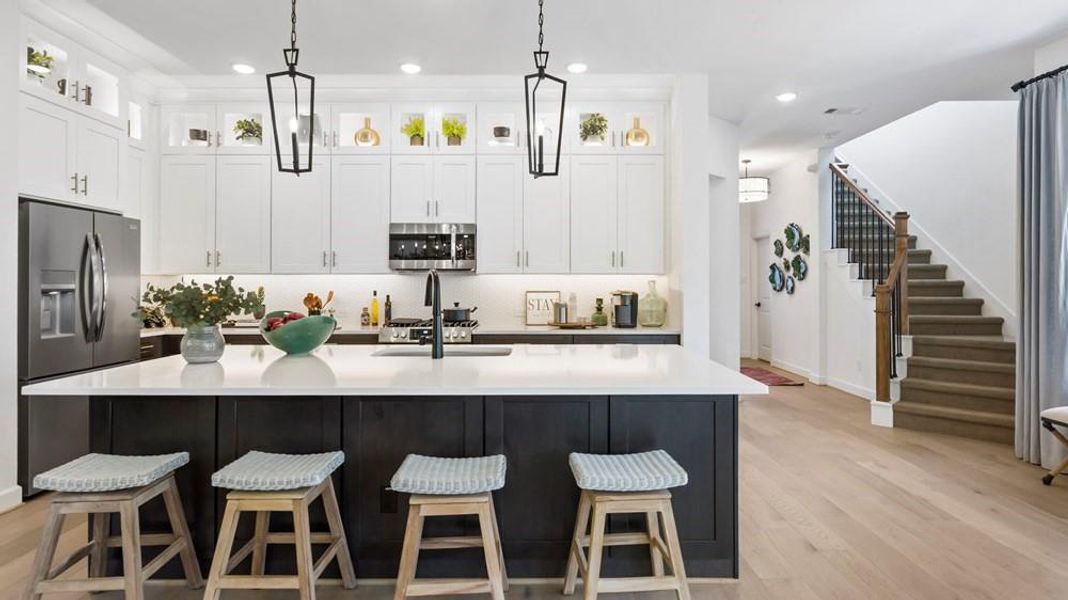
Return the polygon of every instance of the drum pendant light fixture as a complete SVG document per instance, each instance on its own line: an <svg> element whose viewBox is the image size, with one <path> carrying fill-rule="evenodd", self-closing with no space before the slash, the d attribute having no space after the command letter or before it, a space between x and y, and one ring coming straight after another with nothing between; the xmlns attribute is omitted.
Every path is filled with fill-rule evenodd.
<svg viewBox="0 0 1068 600"><path fill-rule="evenodd" d="M770 180L765 177L750 177L748 173L748 168L751 160L747 159L742 161L745 168L745 176L739 179L739 203L747 203L763 201L769 199L770 187Z"/></svg>
<svg viewBox="0 0 1068 600"><path fill-rule="evenodd" d="M279 172L299 174L311 172L314 143L318 125L314 105L315 77L297 71L299 52L296 42L296 0L291 1L291 28L290 47L283 50L286 69L266 75L277 164Z"/></svg>
<svg viewBox="0 0 1068 600"><path fill-rule="evenodd" d="M543 50L543 25L544 21L543 0L539 0L538 32L538 49L533 53L536 72L525 76L526 135L529 173L535 178L546 176L557 176L559 172L567 82L546 72L549 52Z"/></svg>

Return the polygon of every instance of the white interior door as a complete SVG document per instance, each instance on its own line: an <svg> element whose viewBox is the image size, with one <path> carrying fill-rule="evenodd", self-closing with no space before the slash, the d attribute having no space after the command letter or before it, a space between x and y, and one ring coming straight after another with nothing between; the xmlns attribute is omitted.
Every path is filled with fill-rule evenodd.
<svg viewBox="0 0 1068 600"><path fill-rule="evenodd" d="M762 360L770 361L772 356L771 313L771 301L772 291L767 272L768 266L777 260L772 251L769 237L765 236L756 239L758 250L756 254L758 258L754 267L754 279L758 282L756 307L757 345L757 356Z"/></svg>

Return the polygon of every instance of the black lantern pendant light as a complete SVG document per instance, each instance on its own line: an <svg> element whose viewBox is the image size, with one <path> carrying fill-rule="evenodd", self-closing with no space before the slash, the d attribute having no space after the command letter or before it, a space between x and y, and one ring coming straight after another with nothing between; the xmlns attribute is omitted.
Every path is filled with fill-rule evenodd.
<svg viewBox="0 0 1068 600"><path fill-rule="evenodd" d="M315 77L297 71L299 51L296 45L296 0L292 0L290 47L283 50L286 70L266 75L278 171L298 174L311 172L316 123L314 105ZM287 150L288 156L283 160L282 146ZM306 155L301 154L301 145L306 146ZM302 110L301 99L306 99L306 107ZM277 100L274 86L278 86ZM281 119L283 127L278 127Z"/></svg>
<svg viewBox="0 0 1068 600"><path fill-rule="evenodd" d="M543 25L544 19L543 0L539 0L538 33L538 50L533 53L537 72L525 76L526 129L529 172L536 178L544 176L555 176L559 175L560 156L567 82L546 72L549 52L543 50Z"/></svg>

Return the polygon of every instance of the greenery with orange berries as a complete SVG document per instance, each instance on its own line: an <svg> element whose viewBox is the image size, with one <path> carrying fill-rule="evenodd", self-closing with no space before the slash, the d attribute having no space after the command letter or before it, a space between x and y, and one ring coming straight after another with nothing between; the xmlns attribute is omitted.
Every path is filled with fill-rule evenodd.
<svg viewBox="0 0 1068 600"><path fill-rule="evenodd" d="M149 283L141 299L144 304L162 306L164 313L176 327L187 327L197 325L214 325L224 322L232 315L243 314L252 314L263 307L262 297L255 291L249 291L233 285L233 276L218 279L212 284L197 284L194 280L187 284L179 283L169 288L158 288Z"/></svg>

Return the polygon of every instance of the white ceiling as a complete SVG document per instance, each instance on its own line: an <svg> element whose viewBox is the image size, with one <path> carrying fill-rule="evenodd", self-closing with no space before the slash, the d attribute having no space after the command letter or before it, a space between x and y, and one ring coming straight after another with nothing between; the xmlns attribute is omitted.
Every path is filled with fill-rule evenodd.
<svg viewBox="0 0 1068 600"><path fill-rule="evenodd" d="M702 72L709 76L710 113L741 125L743 153L754 157L754 170L767 170L798 151L827 144L825 133L838 132L832 142L840 142L937 100L1011 98L1007 86L1031 73L1033 49L1068 29L1068 2L1055 0L546 0L546 45L556 72L572 61L583 61L597 74ZM536 33L537 2L530 0L303 0L298 2L298 34L302 67L312 73L395 74L401 62L418 62L427 74L523 74L531 69ZM101 12L134 30L159 48L145 59L167 75L229 74L231 62L248 62L263 71L277 69L289 35L289 2L285 0L37 0L69 14ZM865 108L857 117L827 117L822 112L833 105ZM772 96L783 90L797 91L801 98L789 105L779 105Z"/></svg>

